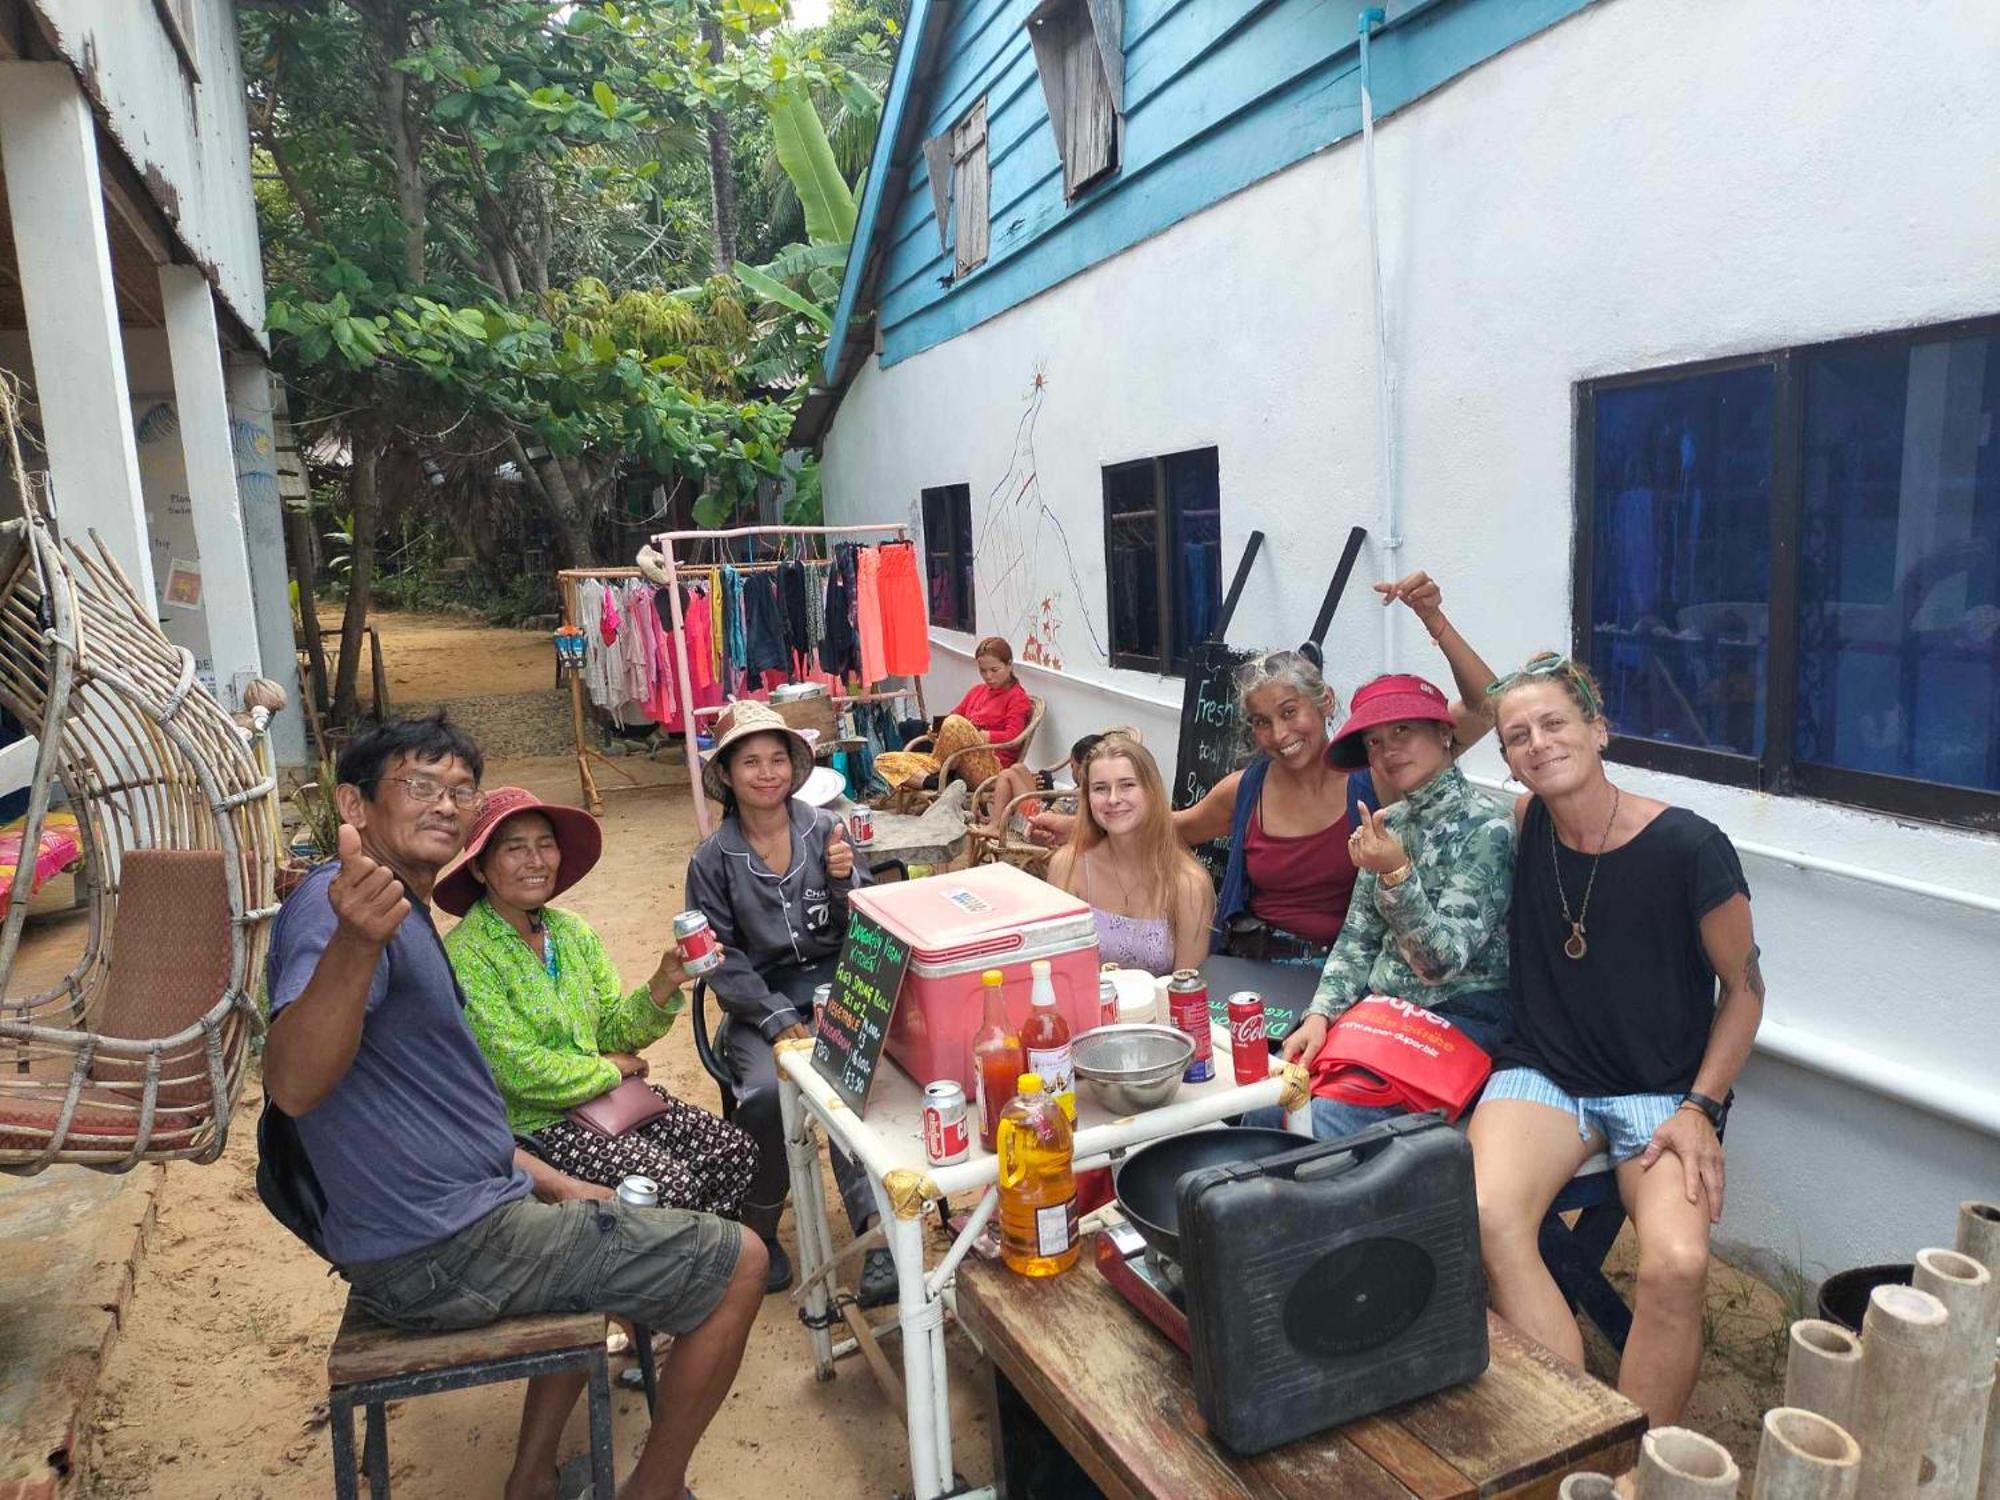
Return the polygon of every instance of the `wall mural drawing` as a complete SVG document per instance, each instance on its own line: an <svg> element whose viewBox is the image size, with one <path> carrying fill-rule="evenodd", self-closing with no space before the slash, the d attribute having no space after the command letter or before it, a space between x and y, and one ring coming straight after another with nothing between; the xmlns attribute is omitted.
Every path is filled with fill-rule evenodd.
<svg viewBox="0 0 2000 1500"><path fill-rule="evenodd" d="M1066 529L1042 496L1034 446L1035 427L1048 389L1045 372L1038 367L1028 391L1007 471L987 495L975 546L980 582L1000 634L1019 644L1022 659L1056 670L1063 669L1061 633L1068 609L1062 588L1047 592L1040 560L1046 548L1059 555L1058 566L1067 583L1098 661L1108 663L1108 651L1091 616Z"/></svg>

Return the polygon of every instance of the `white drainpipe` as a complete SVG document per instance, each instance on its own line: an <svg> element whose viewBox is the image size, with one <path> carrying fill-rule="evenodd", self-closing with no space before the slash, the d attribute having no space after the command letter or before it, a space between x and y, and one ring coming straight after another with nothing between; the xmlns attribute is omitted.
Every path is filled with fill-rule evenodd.
<svg viewBox="0 0 2000 1500"><path fill-rule="evenodd" d="M1379 449L1378 484L1381 517L1378 541L1384 578L1395 579L1402 575L1399 556L1402 546L1397 482L1393 384L1379 230L1379 215L1376 181L1370 47L1371 29L1385 20L1385 10L1374 6L1358 13L1359 55L1365 200L1375 327ZM1386 673L1395 670L1395 611L1383 615L1382 671Z"/></svg>

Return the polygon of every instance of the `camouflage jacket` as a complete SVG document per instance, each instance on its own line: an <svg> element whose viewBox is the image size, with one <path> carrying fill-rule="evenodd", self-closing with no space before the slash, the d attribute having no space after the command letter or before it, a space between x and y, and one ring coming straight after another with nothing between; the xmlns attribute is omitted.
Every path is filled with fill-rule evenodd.
<svg viewBox="0 0 2000 1500"><path fill-rule="evenodd" d="M1383 889L1375 872L1361 871L1343 927L1326 963L1308 1012L1332 1018L1369 994L1403 998L1433 1009L1460 995L1507 990L1509 974L1507 918L1512 892L1514 836L1510 817L1469 784L1455 765L1387 810L1387 823L1405 848L1413 872L1395 888Z"/></svg>

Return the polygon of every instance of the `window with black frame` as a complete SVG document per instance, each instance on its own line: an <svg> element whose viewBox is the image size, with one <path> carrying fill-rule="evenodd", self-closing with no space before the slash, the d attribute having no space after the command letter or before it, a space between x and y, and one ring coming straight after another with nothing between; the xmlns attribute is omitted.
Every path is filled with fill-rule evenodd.
<svg viewBox="0 0 2000 1500"><path fill-rule="evenodd" d="M973 553L969 485L959 484L922 490L922 517L930 624L938 627L971 633L975 628Z"/></svg>
<svg viewBox="0 0 2000 1500"><path fill-rule="evenodd" d="M1585 385L1580 404L1577 647L1603 679L1617 758L1674 772L1988 828L2000 814L2000 319L1788 350L1726 364L1618 377Z"/></svg>
<svg viewBox="0 0 2000 1500"><path fill-rule="evenodd" d="M1221 604L1219 465L1218 449L1207 448L1105 467L1103 471L1107 573L1111 630L1110 664L1168 675L1184 672L1191 647L1210 636Z"/></svg>

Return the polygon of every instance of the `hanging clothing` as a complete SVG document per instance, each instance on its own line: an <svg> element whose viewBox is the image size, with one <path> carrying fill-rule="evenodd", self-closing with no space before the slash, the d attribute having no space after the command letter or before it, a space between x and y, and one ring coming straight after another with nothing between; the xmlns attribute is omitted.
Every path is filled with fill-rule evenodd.
<svg viewBox="0 0 2000 1500"><path fill-rule="evenodd" d="M752 673L772 671L789 672L792 665L784 627L784 611L777 574L773 570L749 574L744 577L746 648L745 667Z"/></svg>
<svg viewBox="0 0 2000 1500"><path fill-rule="evenodd" d="M878 591L886 670L888 675L915 676L929 672L930 646L923 587L919 578L914 546L906 542L885 543L879 548Z"/></svg>
<svg viewBox="0 0 2000 1500"><path fill-rule="evenodd" d="M831 571L830 564L808 569L805 593L806 601L807 650L817 668L824 670L818 654L825 636L825 594L827 577Z"/></svg>
<svg viewBox="0 0 2000 1500"><path fill-rule="evenodd" d="M726 665L724 680L726 693L733 692L737 684L737 674L743 670L747 661L743 577L736 569L725 567L723 571L723 589L725 628L723 654Z"/></svg>
<svg viewBox="0 0 2000 1500"><path fill-rule="evenodd" d="M861 673L864 685L871 687L889 676L884 650L879 597L879 552L874 547L865 547L857 553L857 582L855 614L860 650Z"/></svg>
<svg viewBox="0 0 2000 1500"><path fill-rule="evenodd" d="M795 658L807 655L810 651L807 596L807 571L804 563L793 561L784 564L779 574L783 608L784 629L787 647ZM803 668L795 661L789 664L795 675L803 675L811 669Z"/></svg>
<svg viewBox="0 0 2000 1500"><path fill-rule="evenodd" d="M859 644L854 629L854 593L856 584L855 547L851 544L841 544L836 548L834 558L827 570L824 600L825 629L820 653L821 667L837 678L859 671Z"/></svg>

